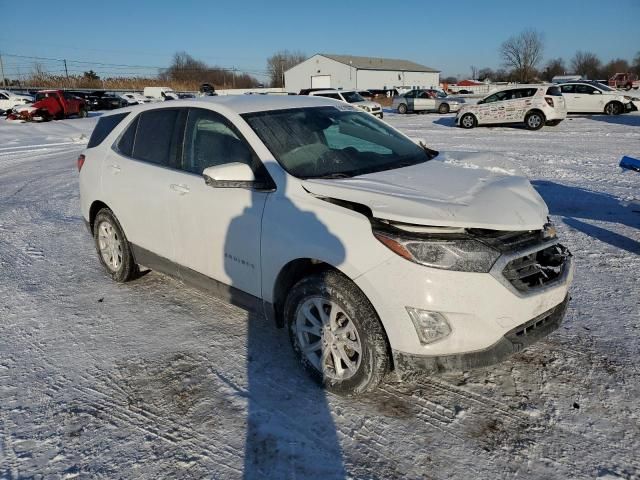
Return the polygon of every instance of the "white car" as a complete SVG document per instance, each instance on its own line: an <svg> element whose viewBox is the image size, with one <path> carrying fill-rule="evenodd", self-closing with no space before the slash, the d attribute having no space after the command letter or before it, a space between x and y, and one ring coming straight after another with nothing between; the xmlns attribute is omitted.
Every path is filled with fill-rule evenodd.
<svg viewBox="0 0 640 480"><path fill-rule="evenodd" d="M561 324L573 274L571 253L557 241L544 201L526 179L480 168L465 168L444 162L442 156L361 110L329 99L306 96L247 96L241 95L184 100L169 107L159 104L131 107L101 116L86 149L78 159L81 211L94 240L99 260L113 281L135 280L139 264L172 275L238 304L263 313L288 330L294 351L308 371L330 391L352 396L373 389L391 369L402 377L418 368L430 373L492 364L542 338Z"/></svg>
<svg viewBox="0 0 640 480"><path fill-rule="evenodd" d="M383 119L383 113L381 105L376 102L365 100L356 90L319 90L310 92L308 96L316 96L334 99L357 106L357 107L378 117Z"/></svg>
<svg viewBox="0 0 640 480"><path fill-rule="evenodd" d="M429 111L444 114L458 111L465 102L462 98L450 97L442 91L417 89L408 92L403 95L395 96L392 102L392 108L398 111L398 113L403 114L410 112L425 112Z"/></svg>
<svg viewBox="0 0 640 480"><path fill-rule="evenodd" d="M143 92L143 96L148 99L152 102L159 102L171 100L178 100L179 98L177 93L172 89L168 87L145 87Z"/></svg>
<svg viewBox="0 0 640 480"><path fill-rule="evenodd" d="M135 105L149 103L152 101L151 98L146 97L140 93L134 92L126 92L118 94L120 98L124 99L129 105Z"/></svg>
<svg viewBox="0 0 640 480"><path fill-rule="evenodd" d="M33 102L33 97L22 95L18 95L6 90L0 90L0 110L9 111L17 106L24 105L28 104Z"/></svg>
<svg viewBox="0 0 640 480"><path fill-rule="evenodd" d="M604 113L608 115L616 115L636 109L632 101L638 102L638 99L624 94L598 82L578 81L580 82L573 82L563 83L559 86L566 103L568 113Z"/></svg>
<svg viewBox="0 0 640 480"><path fill-rule="evenodd" d="M491 93L476 103L464 105L458 112L456 119L456 124L464 128L471 128L481 125L524 123L525 127L531 130L537 130L546 125L555 126L565 119L567 112L564 99L558 86L545 84L541 85L520 85L504 89Z"/></svg>

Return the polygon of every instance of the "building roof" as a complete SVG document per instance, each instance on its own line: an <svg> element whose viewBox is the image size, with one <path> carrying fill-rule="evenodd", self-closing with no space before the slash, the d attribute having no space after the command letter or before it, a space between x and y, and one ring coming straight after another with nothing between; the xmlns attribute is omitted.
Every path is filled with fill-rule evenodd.
<svg viewBox="0 0 640 480"><path fill-rule="evenodd" d="M475 81L473 80L462 80L455 85L460 86L479 86L484 85L484 83Z"/></svg>
<svg viewBox="0 0 640 480"><path fill-rule="evenodd" d="M365 70L383 70L402 71L439 73L440 71L408 60L371 57L366 57L346 55L340 55L320 53L320 55L333 60L337 62L352 66L358 69Z"/></svg>

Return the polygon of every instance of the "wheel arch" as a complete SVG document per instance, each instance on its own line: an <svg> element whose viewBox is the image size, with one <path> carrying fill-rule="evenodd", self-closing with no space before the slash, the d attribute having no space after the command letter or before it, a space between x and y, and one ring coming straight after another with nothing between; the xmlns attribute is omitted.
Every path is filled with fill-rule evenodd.
<svg viewBox="0 0 640 480"><path fill-rule="evenodd" d="M109 206L105 203L99 200L92 201L89 211L89 224L92 232L93 232L94 222L96 217L98 213L101 209L106 208L111 210Z"/></svg>
<svg viewBox="0 0 640 480"><path fill-rule="evenodd" d="M545 113L539 108L535 107L527 111L525 118L529 115L533 113L537 113L541 115L542 115L544 121L546 121L546 117Z"/></svg>
<svg viewBox="0 0 640 480"><path fill-rule="evenodd" d="M340 269L326 262L317 259L309 258L299 258L290 261L282 267L276 278L273 288L273 302L272 306L277 328L284 328L285 324L283 315L284 305L288 291L301 279L313 274L331 271L336 272L350 281L354 287L358 289L367 300L378 317L385 336L389 355L390 366L390 370L394 370L394 363L386 327L374 305L364 291L344 272Z"/></svg>

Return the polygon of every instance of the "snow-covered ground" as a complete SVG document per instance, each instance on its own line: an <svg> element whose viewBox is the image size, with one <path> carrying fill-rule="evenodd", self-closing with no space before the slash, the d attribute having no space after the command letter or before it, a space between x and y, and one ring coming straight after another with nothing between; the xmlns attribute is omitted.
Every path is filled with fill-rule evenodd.
<svg viewBox="0 0 640 480"><path fill-rule="evenodd" d="M554 222L578 261L566 323L548 338L497 367L424 379L409 384L389 383L377 393L358 401L329 396L313 384L294 361L285 331L276 330L270 322L153 272L127 285L115 284L103 273L79 213L75 160L96 121L95 117L39 124L0 124L0 479L31 478L199 478L358 479L537 478L541 479L640 478L640 173L621 170L617 165L623 153L640 158L640 115L576 117L538 132L502 127L465 130L454 128L452 116L422 115L399 116L389 112L384 119L412 136L424 138L435 150L499 152L499 168L517 169L529 176L549 205Z"/></svg>

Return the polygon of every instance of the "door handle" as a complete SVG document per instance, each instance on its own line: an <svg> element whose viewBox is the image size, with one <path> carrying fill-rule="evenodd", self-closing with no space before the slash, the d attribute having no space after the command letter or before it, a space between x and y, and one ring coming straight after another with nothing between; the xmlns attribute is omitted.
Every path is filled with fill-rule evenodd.
<svg viewBox="0 0 640 480"><path fill-rule="evenodd" d="M119 173L121 170L120 166L115 164L110 165L110 167L112 169L112 173L115 174Z"/></svg>
<svg viewBox="0 0 640 480"><path fill-rule="evenodd" d="M190 190L187 185L179 184L171 184L170 187L173 190L177 192L181 195L182 195L186 194L190 192Z"/></svg>

